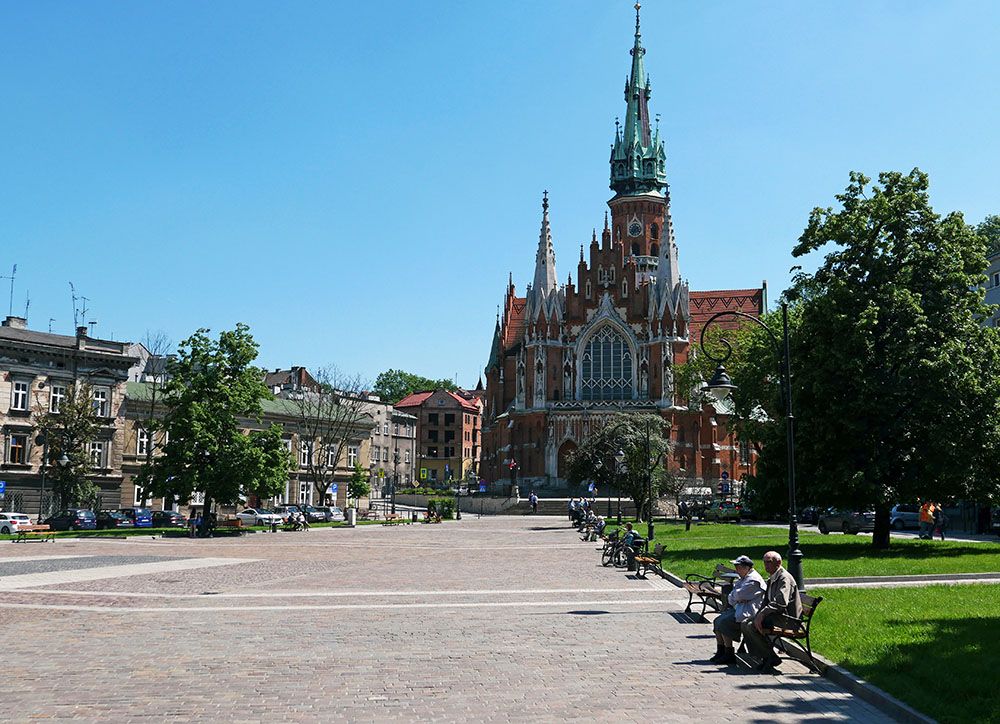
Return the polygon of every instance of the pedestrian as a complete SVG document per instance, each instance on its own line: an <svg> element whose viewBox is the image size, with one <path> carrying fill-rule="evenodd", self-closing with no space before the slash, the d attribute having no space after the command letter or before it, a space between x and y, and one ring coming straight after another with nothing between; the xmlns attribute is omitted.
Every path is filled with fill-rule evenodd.
<svg viewBox="0 0 1000 724"><path fill-rule="evenodd" d="M934 505L933 518L933 523L934 529L930 538L933 539L933 534L936 533L940 535L940 540L945 541L944 531L947 523L947 519L944 512L943 507L940 503Z"/></svg>
<svg viewBox="0 0 1000 724"><path fill-rule="evenodd" d="M534 491L530 491L529 500L532 512L532 514L537 514L538 502L538 497Z"/></svg>
<svg viewBox="0 0 1000 724"><path fill-rule="evenodd" d="M930 501L926 501L920 506L919 519L919 539L931 539L934 520L933 513L933 505Z"/></svg>

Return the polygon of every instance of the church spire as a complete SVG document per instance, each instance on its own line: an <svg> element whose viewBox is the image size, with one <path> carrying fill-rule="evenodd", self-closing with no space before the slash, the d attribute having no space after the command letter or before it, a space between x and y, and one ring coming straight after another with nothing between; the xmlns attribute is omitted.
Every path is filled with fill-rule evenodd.
<svg viewBox="0 0 1000 724"><path fill-rule="evenodd" d="M644 59L645 49L642 45L639 13L641 5L637 1L634 44L631 50L632 62L630 77L625 86L626 114L621 134L616 126L615 141L612 147L611 162L611 187L620 195L630 195L661 191L666 184L665 169L665 155L658 131L655 135L651 132L648 102L651 95L651 85L645 70Z"/></svg>
<svg viewBox="0 0 1000 724"><path fill-rule="evenodd" d="M546 191L544 191L542 205L543 212L538 247L536 255L536 264L534 278L532 286L533 293L546 297L553 293L557 290L557 278L555 264L555 259L548 213L549 204Z"/></svg>

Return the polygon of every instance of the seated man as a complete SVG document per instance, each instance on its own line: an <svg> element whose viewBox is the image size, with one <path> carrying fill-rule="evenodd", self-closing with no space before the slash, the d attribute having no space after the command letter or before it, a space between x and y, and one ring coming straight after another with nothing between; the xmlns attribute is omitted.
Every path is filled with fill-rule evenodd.
<svg viewBox="0 0 1000 724"><path fill-rule="evenodd" d="M768 551L763 558L765 570L769 573L763 605L751 621L741 623L741 629L751 652L761 657L761 662L757 668L765 669L777 666L781 662L764 633L766 629L788 623L781 619L786 616L801 620L802 608L796 581L788 571L782 567L782 557L777 551Z"/></svg>
<svg viewBox="0 0 1000 724"><path fill-rule="evenodd" d="M713 622L713 627L717 641L717 652L709 661L729 665L737 662L733 642L741 639L741 624L752 620L763 602L765 591L765 583L761 576L753 569L753 560L744 554L730 562L735 566L735 571L739 576L728 595L729 607L722 611Z"/></svg>

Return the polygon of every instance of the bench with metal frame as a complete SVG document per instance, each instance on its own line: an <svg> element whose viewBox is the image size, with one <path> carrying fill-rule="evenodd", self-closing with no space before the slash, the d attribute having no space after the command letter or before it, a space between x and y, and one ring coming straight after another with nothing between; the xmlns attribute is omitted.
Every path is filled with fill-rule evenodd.
<svg viewBox="0 0 1000 724"><path fill-rule="evenodd" d="M23 542L38 541L42 542L49 541L54 541L55 537L54 532L49 525L43 524L35 524L31 525L25 525L19 526L15 537L12 542Z"/></svg>
<svg viewBox="0 0 1000 724"><path fill-rule="evenodd" d="M647 552L635 555L636 571L638 578L646 578L646 574L651 570L662 576L662 560L666 552L666 546L661 543L657 543L651 553Z"/></svg>
<svg viewBox="0 0 1000 724"><path fill-rule="evenodd" d="M785 653L797 658L786 646L786 642L793 644L807 657L806 665L815 672L819 672L819 667L811 651L810 633L811 623L816 609L823 599L820 595L815 597L800 591L799 595L802 608L802 618L797 618L783 614L772 615L769 620L771 627L764 629L763 633L775 646L779 646Z"/></svg>

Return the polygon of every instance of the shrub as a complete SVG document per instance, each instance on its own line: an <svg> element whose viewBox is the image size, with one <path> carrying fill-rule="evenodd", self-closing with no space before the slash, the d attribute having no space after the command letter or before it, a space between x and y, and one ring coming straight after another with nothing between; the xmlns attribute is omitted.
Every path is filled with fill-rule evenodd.
<svg viewBox="0 0 1000 724"><path fill-rule="evenodd" d="M440 515L442 519L450 520L454 518L455 508L455 503L453 498L430 498L427 503L429 513Z"/></svg>

